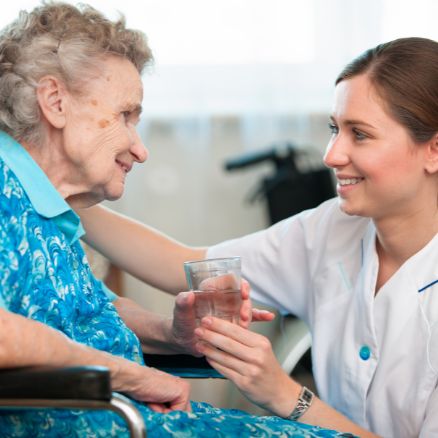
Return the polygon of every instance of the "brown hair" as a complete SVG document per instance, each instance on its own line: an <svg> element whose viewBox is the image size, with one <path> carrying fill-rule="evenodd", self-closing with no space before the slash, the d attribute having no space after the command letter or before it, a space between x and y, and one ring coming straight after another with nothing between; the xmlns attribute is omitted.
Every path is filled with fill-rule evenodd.
<svg viewBox="0 0 438 438"><path fill-rule="evenodd" d="M367 74L378 93L384 101L393 117L406 127L414 141L420 143L430 140L434 134L438 132L438 42L429 39L412 37L399 39L379 45L366 51L345 67L336 80L336 84L342 81L361 74Z"/></svg>
<svg viewBox="0 0 438 438"><path fill-rule="evenodd" d="M0 32L0 129L4 130L17 139L24 139L37 143L41 140L39 108L36 97L36 89L40 78L46 75L53 75L60 79L70 91L80 93L89 78L99 72L100 63L105 56L112 55L123 57L131 61L140 73L148 62L152 61L152 55L145 36L142 32L126 28L123 15L116 21L110 21L94 8L86 5L74 6L59 2L43 2L41 6L29 12L21 11L18 18Z"/></svg>

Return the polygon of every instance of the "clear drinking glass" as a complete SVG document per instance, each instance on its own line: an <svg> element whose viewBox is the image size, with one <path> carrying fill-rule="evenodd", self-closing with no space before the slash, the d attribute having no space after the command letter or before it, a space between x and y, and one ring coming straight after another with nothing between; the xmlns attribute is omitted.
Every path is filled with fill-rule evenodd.
<svg viewBox="0 0 438 438"><path fill-rule="evenodd" d="M184 263L184 268L189 289L195 292L195 305L196 319L199 321L203 316L210 315L238 324L240 319L241 295L241 261L240 257L230 257L228 258L208 259L196 261L188 261Z"/></svg>

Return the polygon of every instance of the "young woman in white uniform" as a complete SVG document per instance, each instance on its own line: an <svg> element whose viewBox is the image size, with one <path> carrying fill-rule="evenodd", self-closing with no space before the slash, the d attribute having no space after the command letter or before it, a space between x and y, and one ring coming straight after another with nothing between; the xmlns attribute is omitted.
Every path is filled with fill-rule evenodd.
<svg viewBox="0 0 438 438"><path fill-rule="evenodd" d="M405 38L381 45L364 53L345 68L336 81L336 93L330 121L331 136L324 159L326 165L334 169L339 197L279 223L266 230L205 249L187 248L142 225L100 208L85 213L83 217L89 241L134 275L174 294L185 286L182 262L188 259L240 255L244 260L244 276L251 284L253 299L278 308L281 312L294 314L306 321L312 334L312 351L314 372L319 398L314 397L284 373L275 358L268 340L260 335L208 316L196 330L198 338L209 342L199 344L199 349L216 369L234 382L250 400L280 416L297 418L301 421L364 436L405 437L438 437L438 43L427 39ZM194 295L186 294L178 299L190 307ZM118 239L108 242L107 235L117 235ZM163 266L172 268L163 276ZM264 316L256 313L257 320Z"/></svg>

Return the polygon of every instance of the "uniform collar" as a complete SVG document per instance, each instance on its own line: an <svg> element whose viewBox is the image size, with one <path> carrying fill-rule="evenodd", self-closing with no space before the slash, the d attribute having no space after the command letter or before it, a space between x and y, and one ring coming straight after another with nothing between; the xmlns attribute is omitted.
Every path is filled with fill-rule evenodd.
<svg viewBox="0 0 438 438"><path fill-rule="evenodd" d="M61 196L46 175L22 145L21 145L5 132L0 131L0 156L17 177L26 193L35 210L42 216L46 218L53 219L62 232L65 234L70 244L73 243L85 233L79 217Z"/></svg>
<svg viewBox="0 0 438 438"><path fill-rule="evenodd" d="M401 265L394 276L403 275L402 272L408 272L412 279L415 285L415 292L421 294L426 291L430 291L433 287L437 288L438 282L438 273L435 253L438 245L438 232L424 247L414 254ZM376 247L376 230L373 222L370 221L365 238L362 241L362 266L367 261L373 265L372 275L374 284L377 278L379 265ZM391 282L391 277L387 282ZM380 292L376 297L380 296Z"/></svg>

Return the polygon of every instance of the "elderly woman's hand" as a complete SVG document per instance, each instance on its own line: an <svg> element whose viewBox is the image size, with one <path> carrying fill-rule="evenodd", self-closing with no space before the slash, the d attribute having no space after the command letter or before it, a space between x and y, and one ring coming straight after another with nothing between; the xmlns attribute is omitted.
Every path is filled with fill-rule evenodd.
<svg viewBox="0 0 438 438"><path fill-rule="evenodd" d="M175 302L173 322L171 330L174 344L181 349L181 353L191 354L195 356L202 356L196 348L196 345L198 340L194 332L196 326L196 318L194 305L195 297L193 292L182 292L177 295Z"/></svg>
<svg viewBox="0 0 438 438"><path fill-rule="evenodd" d="M113 377L112 381L113 389L122 392L135 399L147 403L152 410L163 413L167 413L176 410L191 411L189 396L190 394L190 386L188 382L182 379L163 372L153 368L138 365L131 362L128 366L124 360L124 363Z"/></svg>
<svg viewBox="0 0 438 438"><path fill-rule="evenodd" d="M201 355L197 348L198 338L195 333L195 329L197 325L195 310L195 292L182 292L176 296L172 329L172 334L175 344L179 346L183 352L197 356ZM250 285L246 280L242 280L241 293L242 302L240 310L240 319L239 324L246 329L252 321L272 321L276 316L271 312L252 308L252 304L250 298Z"/></svg>

